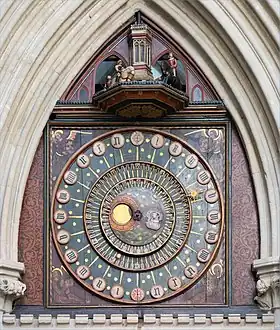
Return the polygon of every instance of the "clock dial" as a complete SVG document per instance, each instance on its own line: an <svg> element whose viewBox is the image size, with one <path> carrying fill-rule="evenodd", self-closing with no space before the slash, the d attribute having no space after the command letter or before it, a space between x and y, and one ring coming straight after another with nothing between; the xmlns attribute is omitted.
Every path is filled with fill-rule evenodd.
<svg viewBox="0 0 280 330"><path fill-rule="evenodd" d="M126 128L101 135L83 146L68 162L62 172L54 188L51 212L53 238L60 256L69 272L83 285L92 292L105 298L124 303L137 304L150 303L169 298L193 285L204 273L210 265L218 249L223 232L224 220L223 202L220 190L211 169L198 153L184 141L175 136L165 132L147 128L139 130Z"/></svg>

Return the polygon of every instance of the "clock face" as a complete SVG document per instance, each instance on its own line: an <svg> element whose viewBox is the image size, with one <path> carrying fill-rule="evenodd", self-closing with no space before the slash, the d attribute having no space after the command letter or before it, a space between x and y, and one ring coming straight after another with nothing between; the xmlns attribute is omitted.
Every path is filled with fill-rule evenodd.
<svg viewBox="0 0 280 330"><path fill-rule="evenodd" d="M140 129L126 128L101 135L83 146L67 163L54 188L51 211L51 217L53 240L65 267L81 284L94 293L108 299L129 304L150 303L169 298L190 287L203 275L210 265L217 251L222 237L224 222L223 202L220 189L207 162L186 142L175 136L165 132L147 128Z"/></svg>

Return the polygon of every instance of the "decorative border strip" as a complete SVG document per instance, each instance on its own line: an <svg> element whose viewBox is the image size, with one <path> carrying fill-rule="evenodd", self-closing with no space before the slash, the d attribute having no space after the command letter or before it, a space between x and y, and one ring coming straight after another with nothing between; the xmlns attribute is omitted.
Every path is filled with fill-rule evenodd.
<svg viewBox="0 0 280 330"><path fill-rule="evenodd" d="M191 329L195 327L203 327L208 326L223 329L228 326L231 327L233 326L238 327L251 326L253 330L256 326L271 329L274 323L274 315L270 313L268 314L264 314L260 317L256 314L246 314L244 318L239 314L230 314L226 316L223 314L213 314L209 317L206 317L206 314L195 314L191 316L190 314L179 314L175 317L171 314L161 314L160 317L156 317L156 314L144 314L143 318L139 318L138 314L129 314L125 315L121 314L112 314L107 319L105 314L94 314L90 316L87 314L76 314L75 318L71 318L69 314L58 314L55 318L50 314L40 314L37 318L32 314L22 314L17 319L15 314L4 314L2 318L3 328L10 328L14 326L17 328L34 328L43 326L55 328L66 328L67 326L76 327L74 326L82 327L96 327L100 328L114 326L121 326L125 327L130 326L137 325L137 330L148 326L149 329L153 327L163 326L167 329L172 329L175 327L186 329Z"/></svg>

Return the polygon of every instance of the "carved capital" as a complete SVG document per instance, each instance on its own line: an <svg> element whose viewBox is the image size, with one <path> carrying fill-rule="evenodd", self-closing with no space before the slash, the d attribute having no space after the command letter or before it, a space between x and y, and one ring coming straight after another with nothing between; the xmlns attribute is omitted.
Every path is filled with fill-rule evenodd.
<svg viewBox="0 0 280 330"><path fill-rule="evenodd" d="M272 278L271 285L272 292L273 308L280 308L280 276L278 277L276 276Z"/></svg>
<svg viewBox="0 0 280 330"><path fill-rule="evenodd" d="M15 279L4 278L0 278L0 292L4 294L5 295L14 295L17 297L19 297L23 295L26 289L26 285L20 281Z"/></svg>
<svg viewBox="0 0 280 330"><path fill-rule="evenodd" d="M258 280L256 285L257 295L255 298L255 300L259 305L261 309L266 310L274 310L280 308L280 257L271 257L266 259L255 260L253 267L253 269L257 272Z"/></svg>
<svg viewBox="0 0 280 330"><path fill-rule="evenodd" d="M254 299L259 305L262 310L267 310L267 311L272 309L272 301L270 289L270 285L263 280L261 279L259 279L256 285L257 295Z"/></svg>
<svg viewBox="0 0 280 330"><path fill-rule="evenodd" d="M13 309L13 305L14 301L24 294L24 293L26 289L26 285L17 279L13 278L6 278L2 277L4 278L0 278L0 312L2 311L10 313Z"/></svg>
<svg viewBox="0 0 280 330"><path fill-rule="evenodd" d="M0 260L0 312L2 311L6 313L10 313L13 308L14 301L20 297L24 294L26 289L26 285L20 281L21 275L24 271L24 265L21 263L10 261L5 260Z"/></svg>

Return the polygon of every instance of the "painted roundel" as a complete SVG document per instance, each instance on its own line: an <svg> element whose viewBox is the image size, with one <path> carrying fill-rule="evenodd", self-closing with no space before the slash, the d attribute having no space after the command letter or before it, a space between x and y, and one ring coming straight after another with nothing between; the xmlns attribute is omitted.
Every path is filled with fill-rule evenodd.
<svg viewBox="0 0 280 330"><path fill-rule="evenodd" d="M108 299L124 303L150 303L169 298L193 285L209 267L218 249L222 236L224 221L222 195L211 169L198 153L184 141L175 136L165 132L147 128L138 130L126 128L101 135L83 146L67 163L54 189L51 212L53 238L57 249L67 270L83 285L94 293Z"/></svg>

